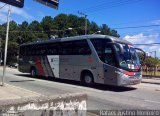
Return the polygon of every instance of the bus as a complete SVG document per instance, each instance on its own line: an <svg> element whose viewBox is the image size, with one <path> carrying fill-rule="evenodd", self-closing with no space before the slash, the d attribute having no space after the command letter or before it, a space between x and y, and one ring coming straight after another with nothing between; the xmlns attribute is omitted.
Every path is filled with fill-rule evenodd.
<svg viewBox="0 0 160 116"><path fill-rule="evenodd" d="M46 77L80 81L88 86L90 86L96 83L103 84L119 86L123 86L139 84L142 78L141 66L140 61L137 50L141 51L145 59L145 52L139 48L135 48L132 43L118 38L106 35L81 35L83 36L78 36L49 40L42 41L22 44L20 47L18 64L18 71L25 73L30 73L33 78L39 75L45 78Z"/></svg>

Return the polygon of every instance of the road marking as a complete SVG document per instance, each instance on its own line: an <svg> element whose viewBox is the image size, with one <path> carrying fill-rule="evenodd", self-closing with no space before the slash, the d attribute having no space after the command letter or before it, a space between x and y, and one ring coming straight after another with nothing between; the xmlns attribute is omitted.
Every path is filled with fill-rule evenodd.
<svg viewBox="0 0 160 116"><path fill-rule="evenodd" d="M156 101L149 100L145 100L143 101L149 102L156 103L160 104L160 102Z"/></svg>

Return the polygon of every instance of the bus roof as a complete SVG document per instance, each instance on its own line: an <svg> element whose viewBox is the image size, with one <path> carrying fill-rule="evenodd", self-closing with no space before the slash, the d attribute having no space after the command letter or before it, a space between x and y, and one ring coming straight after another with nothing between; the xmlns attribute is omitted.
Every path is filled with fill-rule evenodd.
<svg viewBox="0 0 160 116"><path fill-rule="evenodd" d="M71 37L59 38L47 40L41 41L39 41L27 43L22 44L21 46L29 45L38 44L43 44L47 43L45 44L49 43L54 42L52 43L57 42L70 41L75 40L90 39L96 39L94 38L103 39L108 39L114 42L116 42L128 44L133 45L131 43L125 40L115 37L107 35L93 34L91 35L87 35L75 36Z"/></svg>

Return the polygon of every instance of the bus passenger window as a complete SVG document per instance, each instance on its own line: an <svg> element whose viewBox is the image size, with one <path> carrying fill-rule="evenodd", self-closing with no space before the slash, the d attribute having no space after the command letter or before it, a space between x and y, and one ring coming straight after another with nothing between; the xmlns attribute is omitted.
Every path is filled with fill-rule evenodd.
<svg viewBox="0 0 160 116"><path fill-rule="evenodd" d="M91 39L91 41L93 45L94 46L97 53L101 61L103 61L103 49L102 51L103 41L100 39Z"/></svg>
<svg viewBox="0 0 160 116"><path fill-rule="evenodd" d="M73 41L73 45L72 50L73 48L73 54L76 55L90 55L91 54L91 50L86 40L76 40L78 41Z"/></svg>

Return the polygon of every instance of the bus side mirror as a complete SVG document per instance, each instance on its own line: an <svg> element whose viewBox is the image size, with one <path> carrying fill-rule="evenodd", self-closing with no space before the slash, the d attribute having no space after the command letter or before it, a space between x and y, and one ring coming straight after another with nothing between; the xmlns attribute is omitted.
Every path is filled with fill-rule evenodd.
<svg viewBox="0 0 160 116"><path fill-rule="evenodd" d="M116 43L116 44L120 49L120 53L123 54L124 52L123 46L120 44Z"/></svg>
<svg viewBox="0 0 160 116"><path fill-rule="evenodd" d="M139 48L135 48L135 50L138 50L142 52L143 54L143 58L142 60L143 62L146 58L146 54L143 50Z"/></svg>
<svg viewBox="0 0 160 116"><path fill-rule="evenodd" d="M123 46L121 44L112 42L108 42L108 44L112 44L118 46L119 50L120 48L120 53L123 54L124 53Z"/></svg>

